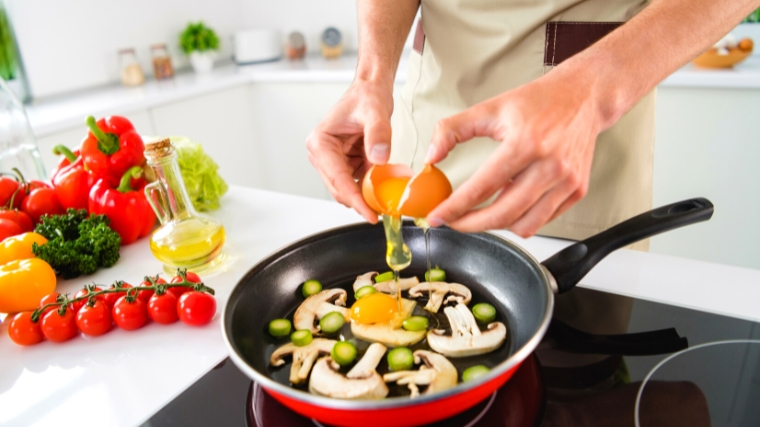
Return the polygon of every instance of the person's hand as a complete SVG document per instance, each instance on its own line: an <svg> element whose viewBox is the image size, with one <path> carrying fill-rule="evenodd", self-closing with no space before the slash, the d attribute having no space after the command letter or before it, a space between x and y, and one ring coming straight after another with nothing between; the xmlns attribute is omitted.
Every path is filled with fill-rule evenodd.
<svg viewBox="0 0 760 427"><path fill-rule="evenodd" d="M532 235L542 226L561 214L585 196L587 192L596 136L611 124L602 119L603 113L593 89L593 74L566 73L559 67L545 76L525 85L496 96L437 123L425 163L438 163L458 144L479 136L489 137L501 143L491 156L452 195L429 214L427 218L432 227L446 224L459 231L474 232L490 229L507 228L524 238ZM472 209L497 193L498 195L491 205L480 209Z"/></svg>
<svg viewBox="0 0 760 427"><path fill-rule="evenodd" d="M390 154L391 130L390 119L393 108L392 86L384 85L357 80L307 138L306 144L310 161L319 173L324 183L337 202L354 209L372 223L377 223L377 215L364 201L360 187L354 179L361 179L368 168L373 164L386 164Z"/></svg>

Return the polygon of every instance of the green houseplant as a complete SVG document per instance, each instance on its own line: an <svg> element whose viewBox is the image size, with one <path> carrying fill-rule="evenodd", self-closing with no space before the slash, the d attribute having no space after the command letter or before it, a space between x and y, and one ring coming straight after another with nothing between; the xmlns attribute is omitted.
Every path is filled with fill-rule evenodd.
<svg viewBox="0 0 760 427"><path fill-rule="evenodd" d="M185 54L189 55L191 64L196 72L201 74L210 72L213 67L213 62L219 47L219 39L215 31L200 21L196 23L189 23L185 29L180 35L180 45Z"/></svg>

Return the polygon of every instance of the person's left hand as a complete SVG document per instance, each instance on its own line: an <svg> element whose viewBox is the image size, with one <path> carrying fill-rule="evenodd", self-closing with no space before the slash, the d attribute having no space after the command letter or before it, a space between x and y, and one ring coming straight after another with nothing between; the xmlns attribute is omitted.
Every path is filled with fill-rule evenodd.
<svg viewBox="0 0 760 427"><path fill-rule="evenodd" d="M594 90L594 77L592 73L570 73L558 68L543 77L475 105L460 113L437 122L425 163L438 163L458 144L479 136L489 137L501 143L491 156L453 194L430 213L427 218L432 227L446 224L459 231L476 232L490 229L507 228L524 238L532 235L542 226L561 214L585 196L587 192L596 136L614 121L603 119L607 112L597 99L601 97L598 89ZM498 192L498 196L491 205L480 209L474 208Z"/></svg>

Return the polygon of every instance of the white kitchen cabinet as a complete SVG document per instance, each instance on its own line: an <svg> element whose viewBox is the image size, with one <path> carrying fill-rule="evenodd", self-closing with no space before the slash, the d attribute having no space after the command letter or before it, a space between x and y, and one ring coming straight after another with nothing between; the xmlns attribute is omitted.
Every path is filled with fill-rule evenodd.
<svg viewBox="0 0 760 427"><path fill-rule="evenodd" d="M265 160L261 154L264 150L265 140L259 137L252 123L248 85L240 85L231 88L153 108L150 110L157 136L186 136L203 145L204 149L219 165L221 176L230 184L261 188L265 188L263 178L263 167Z"/></svg>
<svg viewBox="0 0 760 427"><path fill-rule="evenodd" d="M49 175L58 163L59 157L53 154L53 148L57 145L64 145L72 150L78 147L87 135L87 127L84 123L84 117L82 117L82 125L71 128L43 136L37 138L37 146L39 147L42 160ZM140 110L125 114L114 112L127 118L131 121L138 133L145 135L155 134L156 133L147 110Z"/></svg>
<svg viewBox="0 0 760 427"><path fill-rule="evenodd" d="M305 145L306 138L325 116L331 107L337 102L348 87L348 83L255 83L250 86L252 108L250 119L258 139L265 142L262 155L266 160L263 170L265 189L316 198L326 198L330 197L319 175L309 161Z"/></svg>
<svg viewBox="0 0 760 427"><path fill-rule="evenodd" d="M757 116L760 111L760 89L719 89L660 87L658 91L655 142L653 203L657 206L696 196L705 196L715 204L715 213L710 221L677 230L652 238L650 251L715 262L760 269L760 169L757 164L760 157L760 140Z"/></svg>

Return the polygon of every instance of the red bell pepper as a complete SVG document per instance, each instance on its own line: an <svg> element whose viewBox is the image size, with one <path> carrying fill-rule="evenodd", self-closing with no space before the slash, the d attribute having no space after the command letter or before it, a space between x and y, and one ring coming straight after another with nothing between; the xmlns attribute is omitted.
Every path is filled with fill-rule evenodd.
<svg viewBox="0 0 760 427"><path fill-rule="evenodd" d="M78 155L79 151L72 152L66 147L62 145L56 145L53 151L56 154L63 154L64 158L59 164L59 166L53 174L52 181L58 200L64 209L72 208L77 209L88 209L89 195L91 189L98 179L94 173L86 170L84 166L83 159Z"/></svg>
<svg viewBox="0 0 760 427"><path fill-rule="evenodd" d="M50 182L52 183L57 175L65 168L71 164L76 159L80 158L80 152L78 149L71 152L66 146L58 145L53 148L53 152L55 155L59 155L63 154L63 156L56 167L54 169L51 175ZM63 147L73 154L73 160L71 160L67 154L60 150L60 147Z"/></svg>
<svg viewBox="0 0 760 427"><path fill-rule="evenodd" d="M89 213L94 214L104 214L110 219L110 227L122 237L122 244L129 244L141 237L147 236L152 230L156 222L156 217L154 212L141 189L134 189L130 183L132 179L142 176L142 168L138 166L133 166L124 173L117 188L113 188L106 180L100 179L92 188L89 195Z"/></svg>
<svg viewBox="0 0 760 427"><path fill-rule="evenodd" d="M140 136L135 130L132 124L125 117L113 116L106 117L96 122L93 116L89 116L86 121L90 131L81 146L81 153L86 169L93 172L97 176L105 178L111 185L118 186L121 178L127 170L134 166L140 166L145 162L144 153L144 144Z"/></svg>

